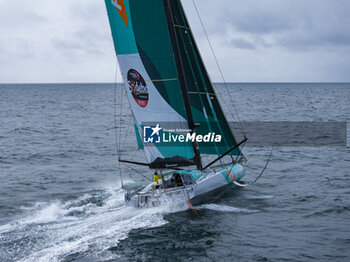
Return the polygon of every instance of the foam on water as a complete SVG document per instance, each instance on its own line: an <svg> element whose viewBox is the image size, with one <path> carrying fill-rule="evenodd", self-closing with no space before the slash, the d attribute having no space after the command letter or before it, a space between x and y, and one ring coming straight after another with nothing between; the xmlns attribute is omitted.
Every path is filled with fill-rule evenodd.
<svg viewBox="0 0 350 262"><path fill-rule="evenodd" d="M271 195L253 195L251 196L245 196L246 199L256 200L260 200L271 199L275 197Z"/></svg>
<svg viewBox="0 0 350 262"><path fill-rule="evenodd" d="M259 210L254 210L242 208L234 207L226 205L210 204L205 204L195 208L200 209L205 209L222 212L226 212L243 213L252 213L259 212Z"/></svg>
<svg viewBox="0 0 350 262"><path fill-rule="evenodd" d="M18 261L59 261L72 254L83 253L88 257L101 259L101 257L115 258L113 254L107 251L108 247L116 246L120 240L125 239L131 230L139 228L148 228L160 226L168 222L162 217L166 209L136 209L125 206L123 198L123 190L108 189L98 195L86 195L80 198L62 203L59 201L48 203L36 203L33 207L28 209L29 213L26 217L22 218L0 227L0 238L2 239L4 251L0 247L0 255ZM19 239L26 239L15 244L12 242L14 234ZM92 201L101 198L102 203L97 204Z"/></svg>

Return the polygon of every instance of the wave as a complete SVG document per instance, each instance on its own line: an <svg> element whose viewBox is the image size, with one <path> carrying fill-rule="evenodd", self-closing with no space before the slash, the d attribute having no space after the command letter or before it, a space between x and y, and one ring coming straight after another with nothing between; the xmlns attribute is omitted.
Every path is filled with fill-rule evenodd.
<svg viewBox="0 0 350 262"><path fill-rule="evenodd" d="M329 214L340 214L345 213L350 211L350 207L348 206L341 206L337 205L330 208L326 208L322 210L319 210L310 214L303 216L306 217L319 216L323 216Z"/></svg>
<svg viewBox="0 0 350 262"><path fill-rule="evenodd" d="M164 218L165 209L147 209L141 210L126 206L123 199L124 191L120 189L115 189L111 188L102 192L91 195L87 194L77 199L71 200L65 202L57 201L47 203L41 202L37 203L29 208L22 208L27 215L24 217L0 227L0 238L4 240L1 248L0 246L0 257L5 257L9 260L22 261L57 261L64 260L67 256L79 253L83 253L89 257L101 260L101 257L116 258L115 254L108 250L108 247L116 246L120 240L127 238L129 232L134 229L157 227L168 223Z"/></svg>

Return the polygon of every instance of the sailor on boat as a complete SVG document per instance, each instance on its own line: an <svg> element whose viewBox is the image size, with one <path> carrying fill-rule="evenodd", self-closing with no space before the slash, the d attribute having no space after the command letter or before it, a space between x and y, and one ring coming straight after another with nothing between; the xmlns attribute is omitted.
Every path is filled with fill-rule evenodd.
<svg viewBox="0 0 350 262"><path fill-rule="evenodd" d="M155 171L153 179L154 188L157 189L162 185L162 179L163 179L161 175L162 174L160 174L156 171Z"/></svg>
<svg viewBox="0 0 350 262"><path fill-rule="evenodd" d="M159 174L158 174L157 170L154 174L153 181L154 182L158 184L160 182L158 181L162 179L162 176Z"/></svg>

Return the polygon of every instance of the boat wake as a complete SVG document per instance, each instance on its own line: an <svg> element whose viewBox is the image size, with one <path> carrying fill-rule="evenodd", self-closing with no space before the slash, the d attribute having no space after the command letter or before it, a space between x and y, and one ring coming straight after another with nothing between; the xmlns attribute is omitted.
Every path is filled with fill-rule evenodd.
<svg viewBox="0 0 350 262"><path fill-rule="evenodd" d="M255 213L260 211L258 210L254 210L242 208L234 207L225 205L211 204L205 204L195 208L198 209L205 209L214 211L225 212L242 213Z"/></svg>
<svg viewBox="0 0 350 262"><path fill-rule="evenodd" d="M255 195L257 196L251 195L253 196L245 196L246 199L255 200L261 200L272 199L275 197L271 195Z"/></svg>
<svg viewBox="0 0 350 262"><path fill-rule="evenodd" d="M15 220L7 224L0 226L0 257L5 257L10 261L68 261L76 259L81 259L90 261L104 261L118 259L117 254L109 249L118 246L120 241L127 238L130 231L134 229L159 227L168 223L163 217L167 214L188 209L187 204L181 205L169 205L155 208L143 209L138 209L126 206L124 200L124 190L113 187L108 189L84 195L78 198L65 201L39 202L30 207L23 208L23 214ZM204 209L221 212L252 213L259 211L217 204L205 204L194 208L199 210Z"/></svg>
<svg viewBox="0 0 350 262"><path fill-rule="evenodd" d="M149 228L163 225L168 222L163 218L165 209L145 209L141 210L125 206L123 196L124 190L107 189L107 190L93 194L88 194L76 199L63 202L58 201L47 203L37 203L33 206L29 208L24 208L25 216L5 225L0 226L0 239L2 244L0 248L0 257L5 257L11 261L60 261L69 259L69 256L89 258L101 261L102 260L115 259L116 255L109 251L108 248L117 245L119 241L126 238L131 230L141 228Z"/></svg>

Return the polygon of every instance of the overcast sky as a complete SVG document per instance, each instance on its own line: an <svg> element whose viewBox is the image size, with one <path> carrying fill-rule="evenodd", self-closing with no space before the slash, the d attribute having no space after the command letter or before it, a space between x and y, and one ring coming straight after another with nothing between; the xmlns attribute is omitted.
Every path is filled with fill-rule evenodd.
<svg viewBox="0 0 350 262"><path fill-rule="evenodd" d="M315 82L350 81L350 0L195 0L227 81L234 82ZM0 83L75 82L114 82L116 62L105 6L103 0L61 0L57 1L37 0L16 1L0 0ZM220 75L215 64L191 0L182 0L200 49L213 81L221 81Z"/></svg>

